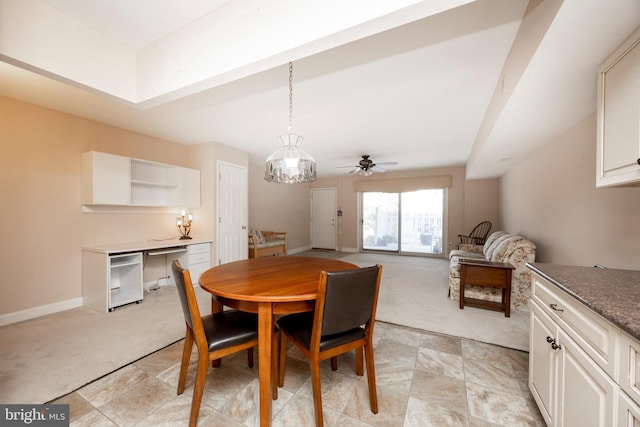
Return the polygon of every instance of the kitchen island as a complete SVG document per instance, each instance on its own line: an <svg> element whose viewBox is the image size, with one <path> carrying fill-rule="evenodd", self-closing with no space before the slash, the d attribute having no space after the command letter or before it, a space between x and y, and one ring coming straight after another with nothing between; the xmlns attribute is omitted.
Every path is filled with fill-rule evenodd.
<svg viewBox="0 0 640 427"><path fill-rule="evenodd" d="M530 340L529 387L548 426L631 426L640 424L640 271L532 263L527 266L533 271Z"/></svg>

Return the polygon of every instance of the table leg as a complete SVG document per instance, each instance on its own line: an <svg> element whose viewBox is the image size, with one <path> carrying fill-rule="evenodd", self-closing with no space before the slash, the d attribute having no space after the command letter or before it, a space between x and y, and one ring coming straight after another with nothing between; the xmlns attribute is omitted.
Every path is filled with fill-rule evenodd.
<svg viewBox="0 0 640 427"><path fill-rule="evenodd" d="M211 314L221 312L223 309L223 307L221 303L217 301L218 300L214 297L212 297L211 302Z"/></svg>
<svg viewBox="0 0 640 427"><path fill-rule="evenodd" d="M273 308L271 303L259 303L258 310L258 340L259 362L259 388L260 394L259 398L260 404L260 427L271 426L272 383L273 379L271 370L272 362L272 348L273 330L274 326L273 321Z"/></svg>
<svg viewBox="0 0 640 427"><path fill-rule="evenodd" d="M211 312L212 314L222 312L223 308L222 303L218 302L216 298L212 296L211 303ZM214 359L216 360L212 360L211 365L212 367L216 368L221 366L221 360L219 359Z"/></svg>

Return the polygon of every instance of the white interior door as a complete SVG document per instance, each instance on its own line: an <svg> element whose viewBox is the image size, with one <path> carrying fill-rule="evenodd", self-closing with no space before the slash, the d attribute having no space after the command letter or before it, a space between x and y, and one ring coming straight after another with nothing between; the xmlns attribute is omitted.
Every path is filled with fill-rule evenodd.
<svg viewBox="0 0 640 427"><path fill-rule="evenodd" d="M247 168L240 166L218 161L217 212L217 259L216 265L248 258L248 232L247 228L248 218L248 197Z"/></svg>
<svg viewBox="0 0 640 427"><path fill-rule="evenodd" d="M311 189L311 247L314 248L335 250L337 238L336 222L337 202L337 193L335 188L325 188L321 189Z"/></svg>

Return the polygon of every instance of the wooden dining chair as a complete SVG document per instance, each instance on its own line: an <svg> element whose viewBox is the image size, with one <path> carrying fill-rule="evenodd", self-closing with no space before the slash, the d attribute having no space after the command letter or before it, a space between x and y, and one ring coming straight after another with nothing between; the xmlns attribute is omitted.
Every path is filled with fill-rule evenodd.
<svg viewBox="0 0 640 427"><path fill-rule="evenodd" d="M181 395L184 391L193 343L195 342L198 354L198 362L189 423L190 427L196 426L208 369L210 362L240 351L246 349L248 353L248 366L253 368L253 347L257 346L258 340L257 332L258 328L257 315L233 310L224 311L201 317L189 270L182 268L179 262L176 260L171 264L183 310L186 326L186 333L179 377L177 394Z"/></svg>
<svg viewBox="0 0 640 427"><path fill-rule="evenodd" d="M331 272L321 272L317 299L314 312L299 313L287 315L277 321L280 331L280 341L278 386L283 387L284 380L287 339L291 340L300 350L309 361L311 373L315 412L316 426L321 427L323 423L320 376L320 361L332 358L332 368L337 368L334 363L336 356L351 350L355 350L357 375L363 376L363 366L362 349L365 354L371 412L378 414L377 396L373 350L373 333L382 266L376 265L359 269Z"/></svg>

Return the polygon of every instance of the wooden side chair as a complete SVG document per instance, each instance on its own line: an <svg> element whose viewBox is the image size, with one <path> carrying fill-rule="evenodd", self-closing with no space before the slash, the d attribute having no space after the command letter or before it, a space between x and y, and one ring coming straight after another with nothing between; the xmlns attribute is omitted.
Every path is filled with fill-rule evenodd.
<svg viewBox="0 0 640 427"><path fill-rule="evenodd" d="M193 396L189 423L190 427L196 426L208 369L209 362L246 349L248 353L248 366L253 368L253 347L258 344L257 325L257 315L238 311L225 311L201 317L189 270L182 268L177 260L173 262L172 267L186 323L186 332L177 392L178 396L183 393L193 344L195 342L198 353L198 364Z"/></svg>
<svg viewBox="0 0 640 427"><path fill-rule="evenodd" d="M280 353L278 385L283 387L287 341L287 337L295 344L309 361L311 373L315 412L316 426L323 427L323 422L320 377L320 361L331 358L332 369L337 369L336 356L351 350L355 350L357 375L363 376L363 349L365 354L371 411L376 415L378 411L373 348L373 334L382 266L377 265L358 269L333 272L321 272L318 294L314 312L298 313L282 317L277 322L280 328Z"/></svg>
<svg viewBox="0 0 640 427"><path fill-rule="evenodd" d="M484 245L484 244L493 224L488 221L483 221L474 227L472 231L469 235L457 235L460 239L460 244Z"/></svg>

